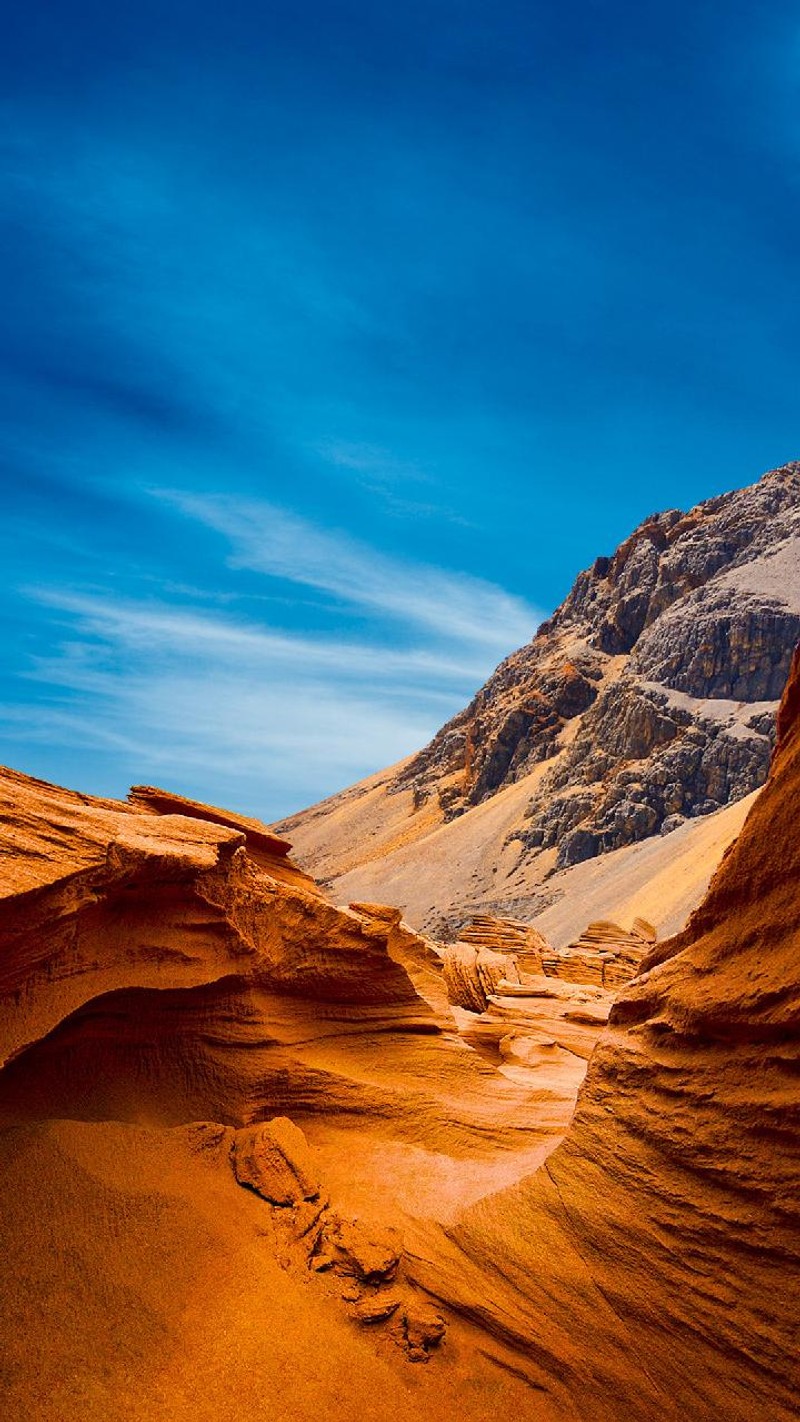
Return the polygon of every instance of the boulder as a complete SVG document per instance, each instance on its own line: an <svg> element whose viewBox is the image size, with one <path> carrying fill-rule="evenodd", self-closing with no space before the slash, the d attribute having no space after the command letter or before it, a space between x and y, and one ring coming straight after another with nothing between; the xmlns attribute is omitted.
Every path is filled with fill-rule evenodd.
<svg viewBox="0 0 800 1422"><path fill-rule="evenodd" d="M297 1205L317 1199L321 1187L304 1133L287 1117L277 1117L268 1122L236 1130L232 1147L232 1159L235 1176L240 1184L248 1186L264 1199L277 1206Z"/></svg>

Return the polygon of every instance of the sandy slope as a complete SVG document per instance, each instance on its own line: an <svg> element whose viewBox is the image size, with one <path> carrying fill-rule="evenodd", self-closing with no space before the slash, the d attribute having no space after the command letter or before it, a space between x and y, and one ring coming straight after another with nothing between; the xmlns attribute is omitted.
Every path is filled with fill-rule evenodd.
<svg viewBox="0 0 800 1422"><path fill-rule="evenodd" d="M532 921L558 947L576 937L591 919L610 917L628 924L637 914L652 922L661 937L678 930L700 900L722 853L739 831L754 797L749 797L710 816L688 821L668 836L652 838L544 878L548 862L543 855L518 867L518 850L515 842L496 853L530 791L530 778L501 792L463 817L434 831L421 844L409 846L331 881L330 893L342 902L379 898L399 905L412 925L432 932L500 902L504 912ZM540 908L552 898L552 907Z"/></svg>
<svg viewBox="0 0 800 1422"><path fill-rule="evenodd" d="M609 918L626 925L638 916L652 923L661 939L679 931L703 896L724 852L737 836L755 800L755 793L713 815L686 822L667 837L655 837L557 873L546 883L546 889L560 897L532 921L556 947L565 946L591 920Z"/></svg>
<svg viewBox="0 0 800 1422"><path fill-rule="evenodd" d="M235 1184L227 1163L196 1147L190 1127L166 1131L122 1124L61 1121L0 1135L3 1204L1 1268L3 1323L0 1381L5 1422L129 1422L265 1422L353 1422L396 1422L439 1415L480 1419L501 1399L523 1416L530 1398L527 1387L488 1364L471 1344L470 1328L457 1329L448 1366L414 1367L391 1340L353 1325L341 1300L342 1279L329 1282L298 1266L267 1204ZM469 1367L458 1360L467 1351Z"/></svg>

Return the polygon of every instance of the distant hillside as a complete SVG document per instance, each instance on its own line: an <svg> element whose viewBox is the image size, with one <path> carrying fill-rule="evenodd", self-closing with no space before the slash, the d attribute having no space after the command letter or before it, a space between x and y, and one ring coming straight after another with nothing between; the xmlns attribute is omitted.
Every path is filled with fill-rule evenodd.
<svg viewBox="0 0 800 1422"><path fill-rule="evenodd" d="M715 813L748 795L764 782L773 745L776 706L800 632L800 462L769 472L754 485L704 502L687 513L674 510L648 517L615 552L579 575L567 599L530 642L503 662L465 710L449 722L419 754L277 825L292 841L301 863L330 882L340 897L374 897L401 904L416 925L445 932L477 909L489 907L531 916L553 903L566 870Z"/></svg>

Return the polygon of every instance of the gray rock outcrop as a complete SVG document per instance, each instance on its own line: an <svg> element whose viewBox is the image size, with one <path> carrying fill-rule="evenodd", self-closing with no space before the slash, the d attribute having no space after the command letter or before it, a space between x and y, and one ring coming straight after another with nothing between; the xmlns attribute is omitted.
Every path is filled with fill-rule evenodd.
<svg viewBox="0 0 800 1422"><path fill-rule="evenodd" d="M688 817L707 814L750 793L764 782L772 752L775 710L800 633L800 463L771 471L753 486L709 500L687 513L673 510L647 518L614 554L580 575L567 599L529 645L504 661L466 710L452 720L397 778L397 789L413 786L418 805L435 793L446 819L453 819L522 777L541 761L554 761L528 805L524 823L514 835L527 854L555 848L557 869L674 828Z"/></svg>

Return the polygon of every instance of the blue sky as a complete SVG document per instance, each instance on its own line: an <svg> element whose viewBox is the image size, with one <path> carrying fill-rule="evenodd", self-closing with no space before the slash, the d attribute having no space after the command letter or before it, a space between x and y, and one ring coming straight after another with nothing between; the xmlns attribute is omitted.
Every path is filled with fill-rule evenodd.
<svg viewBox="0 0 800 1422"><path fill-rule="evenodd" d="M310 802L418 747L565 595L576 573L658 507L689 506L798 455L798 18L794 6L700 1L665 4L351 0L333 5L143 0L133 8L63 0L6 12L0 66L2 225L0 232L3 694L0 698L0 754L7 764L96 793L118 794L142 779L272 818Z"/></svg>

